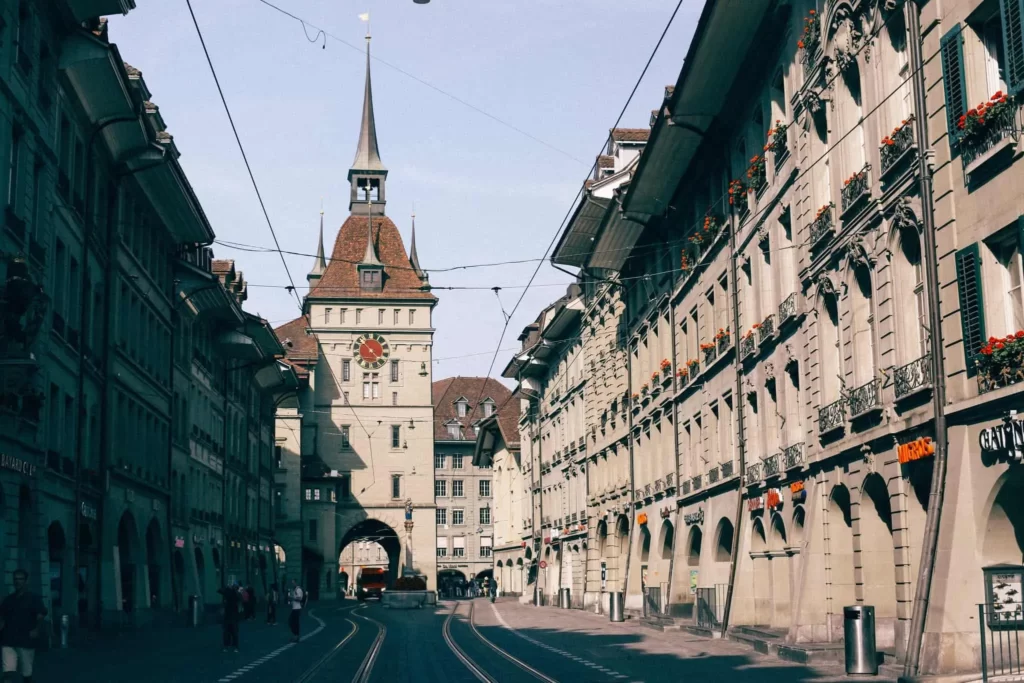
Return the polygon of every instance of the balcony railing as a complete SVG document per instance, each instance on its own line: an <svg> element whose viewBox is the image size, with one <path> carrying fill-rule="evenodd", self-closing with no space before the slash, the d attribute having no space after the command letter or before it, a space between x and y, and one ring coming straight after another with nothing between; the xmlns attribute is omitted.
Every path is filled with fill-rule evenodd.
<svg viewBox="0 0 1024 683"><path fill-rule="evenodd" d="M692 477L691 481L693 490L696 491L702 487L702 475L697 475Z"/></svg>
<svg viewBox="0 0 1024 683"><path fill-rule="evenodd" d="M895 394L897 400L911 395L923 389L929 388L933 385L931 358L930 353L903 366L896 368L893 374Z"/></svg>
<svg viewBox="0 0 1024 683"><path fill-rule="evenodd" d="M717 339L716 345L717 345L718 354L721 355L728 349L731 344L731 336L729 333L725 333Z"/></svg>
<svg viewBox="0 0 1024 683"><path fill-rule="evenodd" d="M734 465L732 461L728 461L723 463L720 465L721 475L723 479L733 476L734 472Z"/></svg>
<svg viewBox="0 0 1024 683"><path fill-rule="evenodd" d="M915 143L912 124L913 115L892 136L888 136L880 148L880 155L881 173L884 177Z"/></svg>
<svg viewBox="0 0 1024 683"><path fill-rule="evenodd" d="M703 359L705 367L711 365L717 356L717 347L713 344L712 344L702 349Z"/></svg>
<svg viewBox="0 0 1024 683"><path fill-rule="evenodd" d="M825 434L843 426L845 422L845 415L846 401L841 399L818 409L818 420L819 434Z"/></svg>
<svg viewBox="0 0 1024 683"><path fill-rule="evenodd" d="M719 467L716 466L708 471L707 476L708 481L709 485L718 482L720 477L720 472Z"/></svg>
<svg viewBox="0 0 1024 683"><path fill-rule="evenodd" d="M666 490L673 487L674 476L671 472L665 476L665 482Z"/></svg>
<svg viewBox="0 0 1024 683"><path fill-rule="evenodd" d="M870 193L870 184L868 176L869 166L866 165L863 169L853 175L844 185L841 191L841 202L842 212L844 215L850 211L864 198Z"/></svg>
<svg viewBox="0 0 1024 683"><path fill-rule="evenodd" d="M655 493L661 493L664 489L664 481L660 478L655 480L654 485L654 489Z"/></svg>
<svg viewBox="0 0 1024 683"><path fill-rule="evenodd" d="M982 133L968 138L961 138L957 144L963 164L964 171L968 175L984 162L989 154L995 151L998 146L1005 140L1011 139L1016 140L1019 136L1015 121L1016 117L1015 108L1006 108L1004 116L997 120L992 120Z"/></svg>
<svg viewBox="0 0 1024 683"><path fill-rule="evenodd" d="M850 395L849 401L851 419L862 416L881 407L880 385L880 381L875 379L853 390Z"/></svg>
<svg viewBox="0 0 1024 683"><path fill-rule="evenodd" d="M758 342L762 344L774 336L776 328L774 315L768 315L761 323L758 332Z"/></svg>
<svg viewBox="0 0 1024 683"><path fill-rule="evenodd" d="M653 494L653 486L649 483L645 485L643 491L645 497L651 497Z"/></svg>
<svg viewBox="0 0 1024 683"><path fill-rule="evenodd" d="M691 483L689 479L682 481L681 486L681 492L684 496L689 494L691 490Z"/></svg>
<svg viewBox="0 0 1024 683"><path fill-rule="evenodd" d="M750 463L746 465L745 482L748 486L754 484L762 480L761 471L762 473L762 467L760 463Z"/></svg>
<svg viewBox="0 0 1024 683"><path fill-rule="evenodd" d="M763 476L766 478L778 475L780 471L780 461L779 454L776 454L763 459Z"/></svg>
<svg viewBox="0 0 1024 683"><path fill-rule="evenodd" d="M745 358L755 352L757 343L753 334L743 335L740 344L740 352L741 358Z"/></svg>
<svg viewBox="0 0 1024 683"><path fill-rule="evenodd" d="M800 442L792 445L786 448L783 452L783 466L785 470L793 469L804 464L804 443Z"/></svg>
<svg viewBox="0 0 1024 683"><path fill-rule="evenodd" d="M780 327L784 323L796 317L797 313L797 293L793 291L779 306L778 319Z"/></svg>
<svg viewBox="0 0 1024 683"><path fill-rule="evenodd" d="M810 245L815 246L825 238L830 236L834 233L833 206L831 204L823 208L823 209L811 224L809 229Z"/></svg>

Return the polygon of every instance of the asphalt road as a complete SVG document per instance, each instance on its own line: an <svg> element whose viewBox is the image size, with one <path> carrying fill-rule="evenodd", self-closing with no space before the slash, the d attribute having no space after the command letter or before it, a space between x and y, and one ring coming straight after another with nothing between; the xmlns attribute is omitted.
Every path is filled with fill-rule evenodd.
<svg viewBox="0 0 1024 683"><path fill-rule="evenodd" d="M484 599L443 602L435 608L407 611L384 610L378 602L320 603L303 616L303 641L291 644L286 623L273 626L251 621L241 624L241 652L221 652L220 627L214 623L198 629L150 630L63 651L39 653L36 682L108 683L137 680L152 683L506 683L530 682L609 683L688 681L819 682L845 680L838 671L797 665L757 654L736 643L702 638L684 633L658 633L630 624L609 624L605 618L583 612L530 607L505 599L494 605Z"/></svg>

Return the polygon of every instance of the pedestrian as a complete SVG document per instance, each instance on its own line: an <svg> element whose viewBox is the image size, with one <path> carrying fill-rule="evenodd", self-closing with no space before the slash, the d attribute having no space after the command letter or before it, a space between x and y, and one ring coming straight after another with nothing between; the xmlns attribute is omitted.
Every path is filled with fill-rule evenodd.
<svg viewBox="0 0 1024 683"><path fill-rule="evenodd" d="M301 614L305 601L305 594L303 590L293 578L291 584L291 589L289 593L289 598L291 610L289 616L289 624L292 634L292 642L297 642L300 640Z"/></svg>
<svg viewBox="0 0 1024 683"><path fill-rule="evenodd" d="M276 625L276 620L277 602L279 598L276 582L271 583L269 592L267 598L267 625Z"/></svg>
<svg viewBox="0 0 1024 683"><path fill-rule="evenodd" d="M239 611L241 600L241 589L236 585L223 587L218 592L223 596L223 607L224 611L222 625L223 637L223 651L230 649L239 652L239 626L240 616Z"/></svg>
<svg viewBox="0 0 1024 683"><path fill-rule="evenodd" d="M245 590L245 598L244 605L246 620L255 620L256 597L254 588L250 585Z"/></svg>
<svg viewBox="0 0 1024 683"><path fill-rule="evenodd" d="M0 643L2 643L2 668L5 681L14 672L21 673L23 683L32 683L35 652L45 617L47 613L40 597L30 592L27 587L28 573L23 569L16 569L13 575L15 591L4 599L0 607Z"/></svg>

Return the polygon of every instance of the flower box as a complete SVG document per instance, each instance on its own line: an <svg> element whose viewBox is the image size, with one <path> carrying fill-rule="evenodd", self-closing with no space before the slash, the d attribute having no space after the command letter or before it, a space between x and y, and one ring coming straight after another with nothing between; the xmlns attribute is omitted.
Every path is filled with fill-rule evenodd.
<svg viewBox="0 0 1024 683"><path fill-rule="evenodd" d="M789 126L780 120L776 120L775 124L768 132L768 142L763 149L767 153L769 150L773 152L775 172L777 175L785 160L789 157L787 133Z"/></svg>
<svg viewBox="0 0 1024 683"><path fill-rule="evenodd" d="M844 182L841 194L842 215L845 216L852 212L860 203L862 199L866 198L870 192L869 178L867 172L870 166L866 165L863 169L854 173L848 178Z"/></svg>
<svg viewBox="0 0 1024 683"><path fill-rule="evenodd" d="M756 155L750 159L750 165L747 170L747 186L757 194L767 185L766 162L764 155Z"/></svg>
<svg viewBox="0 0 1024 683"><path fill-rule="evenodd" d="M835 203L830 202L820 208L810 226L809 230L810 246L813 248L827 236L831 236L834 231L834 224L832 212Z"/></svg>
<svg viewBox="0 0 1024 683"><path fill-rule="evenodd" d="M738 214L742 214L747 211L748 205L747 187L740 179L734 179L729 183L728 192L728 197L729 205L733 207Z"/></svg>
<svg viewBox="0 0 1024 683"><path fill-rule="evenodd" d="M915 116L911 115L900 123L891 133L882 139L880 147L881 178L885 178L890 171L895 168L904 157L909 156L908 152L916 150L912 124Z"/></svg>
<svg viewBox="0 0 1024 683"><path fill-rule="evenodd" d="M979 388L982 393L998 388L1004 387L1024 380L1024 330L1020 330L1003 338L990 337L987 344L980 348L976 363L978 368Z"/></svg>

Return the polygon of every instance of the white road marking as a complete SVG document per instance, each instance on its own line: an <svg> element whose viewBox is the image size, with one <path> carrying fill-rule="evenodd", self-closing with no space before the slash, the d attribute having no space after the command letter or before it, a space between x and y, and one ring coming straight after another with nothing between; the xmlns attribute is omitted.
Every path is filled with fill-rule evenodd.
<svg viewBox="0 0 1024 683"><path fill-rule="evenodd" d="M289 643L254 661L219 679L218 683L231 683L234 679L242 676L257 667L278 656L296 645L296 643ZM300 642L303 642L319 634L326 626L325 622L310 611L308 615L319 624L317 628L301 638Z"/></svg>

